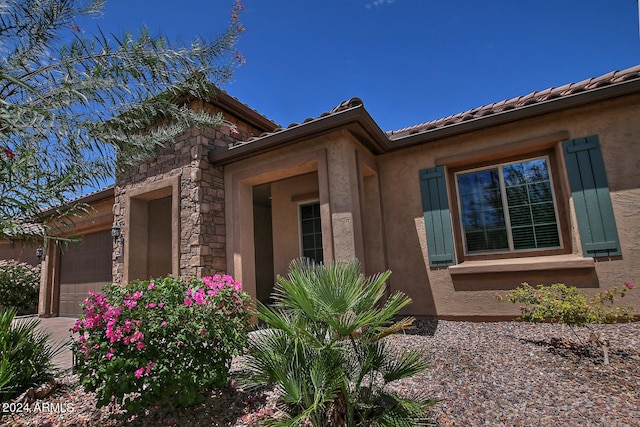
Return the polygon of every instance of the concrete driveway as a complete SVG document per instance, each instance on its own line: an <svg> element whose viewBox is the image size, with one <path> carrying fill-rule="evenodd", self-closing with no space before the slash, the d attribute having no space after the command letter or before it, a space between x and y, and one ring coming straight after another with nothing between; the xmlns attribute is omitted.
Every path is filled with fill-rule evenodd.
<svg viewBox="0 0 640 427"><path fill-rule="evenodd" d="M40 322L39 329L43 329L51 334L51 343L55 345L59 343L67 343L70 339L70 330L78 319L63 317L53 317L49 318L39 318ZM53 361L56 366L63 370L69 370L72 366L72 355L70 347L66 346L57 357L55 357ZM26 317L27 320L37 318L35 317ZM14 320L25 319L25 317L21 317Z"/></svg>

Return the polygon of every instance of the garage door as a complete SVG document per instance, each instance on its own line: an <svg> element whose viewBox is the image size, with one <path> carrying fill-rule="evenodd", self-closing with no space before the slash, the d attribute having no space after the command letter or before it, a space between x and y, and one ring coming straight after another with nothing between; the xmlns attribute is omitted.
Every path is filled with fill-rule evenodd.
<svg viewBox="0 0 640 427"><path fill-rule="evenodd" d="M59 310L59 315L67 317L79 317L81 313L80 305L86 297L89 290L98 290L105 284L112 282L112 238L109 230L102 232L85 235L80 243L69 245L63 252L60 259L59 276L60 287Z"/></svg>

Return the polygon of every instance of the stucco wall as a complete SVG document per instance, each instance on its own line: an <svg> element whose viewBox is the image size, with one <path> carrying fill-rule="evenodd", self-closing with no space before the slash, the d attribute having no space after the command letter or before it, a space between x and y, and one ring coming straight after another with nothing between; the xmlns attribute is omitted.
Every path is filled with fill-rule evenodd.
<svg viewBox="0 0 640 427"><path fill-rule="evenodd" d="M623 98L475 132L428 143L382 156L377 158L380 174L388 262L393 274L391 278L392 289L405 291L415 301L406 311L415 315L437 315L441 317L471 317L516 315L519 309L512 304L495 301L494 293L525 281L534 284L563 282L589 288L594 291L622 285L625 281L639 283L640 251L640 220L638 216L640 204L640 96L628 96ZM513 143L515 148L514 155L535 150L526 143L541 144L557 153L561 152L560 141L542 143L546 136L564 134L570 139L597 134L600 139L623 255L621 259L596 260L594 268L585 268L581 259L581 252L573 210L566 212L572 233L564 244L570 254L559 256L556 264L546 265L559 269L550 272L548 267L536 272L536 264L508 267L516 272L500 273L501 267L495 267L486 273L467 275L455 284L448 268L434 269L428 266L425 231L420 193L419 170L441 164L447 165L446 159L454 159L466 153L470 159L483 157L483 153L498 145L507 147ZM562 192L556 195L558 202L571 206L567 179L563 166L556 179L561 180ZM628 294L623 302L640 308L640 292L636 291Z"/></svg>
<svg viewBox="0 0 640 427"><path fill-rule="evenodd" d="M381 247L383 240L380 227L382 223L375 160L357 140L353 135L346 131L338 130L269 152L236 162L225 166L225 192L228 272L243 282L244 288L252 295L256 294L256 272L254 232L253 191L254 186L271 183L273 228L274 274L285 274L291 260L300 256L300 243L298 231L298 203L319 199L322 223L323 252L325 260L349 260L357 257L364 264L369 260L379 264L374 271L385 270L384 255ZM365 241L371 242L370 251L365 250ZM362 205L371 211L363 213Z"/></svg>
<svg viewBox="0 0 640 427"><path fill-rule="evenodd" d="M299 203L317 201L319 196L318 180L317 173L313 172L274 182L271 184L272 192L272 213L273 235L277 237L277 243L274 247L274 274L279 275L286 275L290 261L301 256L299 229Z"/></svg>
<svg viewBox="0 0 640 427"><path fill-rule="evenodd" d="M40 246L36 243L31 243L18 240L10 241L4 240L0 240L0 260L15 260L19 262L24 262L31 265L39 265L40 261L36 258L36 249Z"/></svg>

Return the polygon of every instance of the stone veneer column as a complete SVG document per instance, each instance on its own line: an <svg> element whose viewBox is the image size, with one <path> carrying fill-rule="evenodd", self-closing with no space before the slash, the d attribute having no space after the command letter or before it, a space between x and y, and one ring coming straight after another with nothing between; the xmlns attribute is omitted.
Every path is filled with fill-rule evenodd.
<svg viewBox="0 0 640 427"><path fill-rule="evenodd" d="M128 191L134 189L137 194L144 193L145 187L149 187L161 180L179 175L180 179L179 193L171 195L180 199L179 221L179 275L200 277L225 272L227 267L226 252L224 173L223 167L211 165L206 159L210 150L225 148L242 137L246 138L249 131L244 123L236 123L240 133L237 137L232 135L227 127L202 131L195 129L178 138L174 144L162 150L156 158L137 167L118 177L115 190L114 223L120 227L126 239L128 234L126 221L128 201ZM126 251L122 256L113 259L113 282L121 284L125 281L128 255ZM124 249L117 242L114 246L114 254L122 253Z"/></svg>

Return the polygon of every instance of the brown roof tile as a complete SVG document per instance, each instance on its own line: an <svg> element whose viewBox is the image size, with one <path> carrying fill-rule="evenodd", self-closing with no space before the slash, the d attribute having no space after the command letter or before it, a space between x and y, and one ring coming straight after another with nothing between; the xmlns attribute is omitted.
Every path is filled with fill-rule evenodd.
<svg viewBox="0 0 640 427"><path fill-rule="evenodd" d="M510 111L522 109L554 100L568 97L583 92L592 91L604 87L631 80L640 80L640 65L623 70L611 72L599 77L587 79L577 83L571 83L558 87L554 87L513 98L474 108L464 112L403 128L398 130L386 132L386 137L392 142L409 136L429 131L434 131L460 124ZM286 127L277 127L270 131L242 142L238 142L229 147L231 149L249 144L290 130L314 122L333 116L352 109L363 107L363 101L359 98L352 98L341 103L329 111L323 113L316 117L307 118L300 123L292 123Z"/></svg>
<svg viewBox="0 0 640 427"><path fill-rule="evenodd" d="M286 128L280 127L275 128L272 132L265 132L258 136L250 138L243 142L237 142L230 146L231 149L251 143L256 141L285 131L332 115L354 108L363 106L363 103L361 99L355 97L342 102L328 112L324 112L315 118L311 117L307 118L300 123L291 123Z"/></svg>
<svg viewBox="0 0 640 427"><path fill-rule="evenodd" d="M411 126L394 131L387 132L388 137L393 140L407 136L456 124L463 122L488 116L507 111L526 107L560 98L626 81L640 79L640 65L624 70L611 72L596 78L590 78L577 83L571 83L555 88L551 88L525 95L476 108L461 113Z"/></svg>

